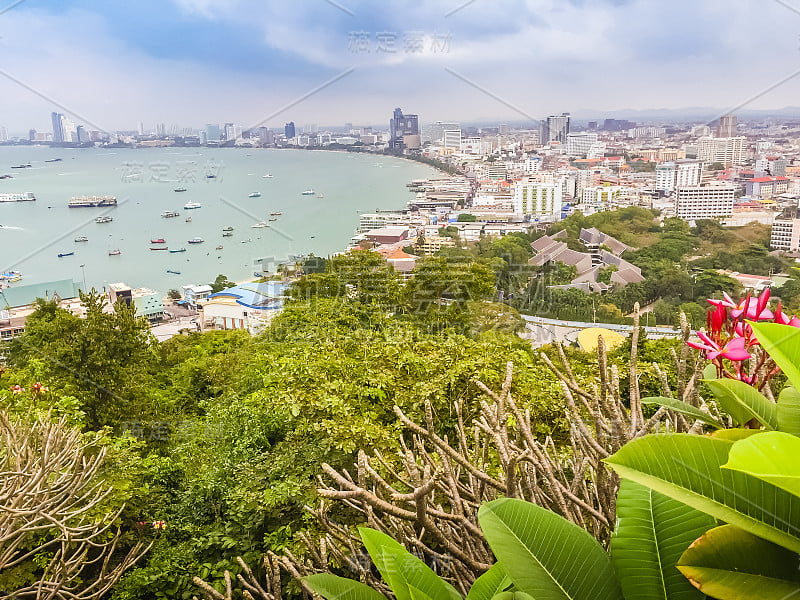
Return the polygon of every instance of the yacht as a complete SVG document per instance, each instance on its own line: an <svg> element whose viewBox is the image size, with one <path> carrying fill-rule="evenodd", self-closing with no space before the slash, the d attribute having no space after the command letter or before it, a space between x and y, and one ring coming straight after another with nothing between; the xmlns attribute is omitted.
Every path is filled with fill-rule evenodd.
<svg viewBox="0 0 800 600"><path fill-rule="evenodd" d="M113 218L110 216L104 215L96 218L95 221L97 223L109 223L113 221Z"/></svg>
<svg viewBox="0 0 800 600"><path fill-rule="evenodd" d="M308 196L314 195L315 193L316 192L312 189L308 189L301 192L301 195Z"/></svg>
<svg viewBox="0 0 800 600"><path fill-rule="evenodd" d="M202 204L195 202L188 202L184 205L184 209L188 210L193 209L198 209L202 207Z"/></svg>
<svg viewBox="0 0 800 600"><path fill-rule="evenodd" d="M195 237L190 240L188 240L188 243L191 244L197 244L204 243L204 239L201 237Z"/></svg>
<svg viewBox="0 0 800 600"><path fill-rule="evenodd" d="M250 198L256 198L261 196L261 193L257 191L251 193L247 196Z"/></svg>
<svg viewBox="0 0 800 600"><path fill-rule="evenodd" d="M88 242L88 237L84 236L79 236L74 239L74 242Z"/></svg>
<svg viewBox="0 0 800 600"><path fill-rule="evenodd" d="M113 249L115 250L109 250L108 253L109 256L116 256L121 255L121 250L117 249Z"/></svg>
<svg viewBox="0 0 800 600"><path fill-rule="evenodd" d="M171 218L180 216L180 213L175 211L166 211L161 214L161 217L166 218Z"/></svg>
<svg viewBox="0 0 800 600"><path fill-rule="evenodd" d="M260 222L255 223L257 224L251 225L252 228L264 228L269 227L268 223L262 221Z"/></svg>
<svg viewBox="0 0 800 600"><path fill-rule="evenodd" d="M169 249L169 252L172 253L177 253L186 252L186 248L181 248L179 249Z"/></svg>

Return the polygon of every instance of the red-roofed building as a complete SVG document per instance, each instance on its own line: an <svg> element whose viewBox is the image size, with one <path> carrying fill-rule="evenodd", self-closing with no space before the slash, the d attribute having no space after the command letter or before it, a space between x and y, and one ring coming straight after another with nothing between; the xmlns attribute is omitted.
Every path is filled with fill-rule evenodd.
<svg viewBox="0 0 800 600"><path fill-rule="evenodd" d="M751 196L756 196L764 198L769 198L778 194L785 193L788 189L788 178L784 177L768 177L759 177L751 179L746 182L746 195Z"/></svg>

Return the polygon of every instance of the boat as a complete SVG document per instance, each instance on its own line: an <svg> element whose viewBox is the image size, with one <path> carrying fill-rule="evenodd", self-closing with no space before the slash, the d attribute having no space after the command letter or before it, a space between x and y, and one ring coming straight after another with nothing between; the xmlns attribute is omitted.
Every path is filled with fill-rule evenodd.
<svg viewBox="0 0 800 600"><path fill-rule="evenodd" d="M315 196L318 198L323 198L325 197L324 194L320 193Z"/></svg>
<svg viewBox="0 0 800 600"><path fill-rule="evenodd" d="M312 189L308 189L301 192L301 195L308 196L316 194L314 193L316 192Z"/></svg>
<svg viewBox="0 0 800 600"><path fill-rule="evenodd" d="M187 221L187 223L192 221L192 218L191 217L187 217L185 220L186 223Z"/></svg>
<svg viewBox="0 0 800 600"><path fill-rule="evenodd" d="M184 206L183 208L187 210L196 209L202 208L202 204L195 202L187 202Z"/></svg>
<svg viewBox="0 0 800 600"><path fill-rule="evenodd" d="M218 250L222 250L224 247L221 245L219 245L214 249Z"/></svg>
<svg viewBox="0 0 800 600"><path fill-rule="evenodd" d="M59 252L58 257L61 258L74 255L74 252L66 252L64 253L60 253Z"/></svg>
<svg viewBox="0 0 800 600"><path fill-rule="evenodd" d="M268 223L262 221L252 225L251 224L251 228L264 228L269 227Z"/></svg>
<svg viewBox="0 0 800 600"><path fill-rule="evenodd" d="M231 232L224 232L223 235L223 237L232 237L233 233Z"/></svg>
<svg viewBox="0 0 800 600"><path fill-rule="evenodd" d="M29 163L26 164L22 164L14 166L9 167L11 168L14 169L18 169L29 168L33 166Z"/></svg>
<svg viewBox="0 0 800 600"><path fill-rule="evenodd" d="M0 274L0 281L3 281L11 283L18 281L22 279L22 274L18 271L13 270L1 273Z"/></svg>
<svg viewBox="0 0 800 600"><path fill-rule="evenodd" d="M273 216L278 216L282 215L282 212L271 212L270 215Z"/></svg>
<svg viewBox="0 0 800 600"><path fill-rule="evenodd" d="M269 218L268 220L271 222L277 221L277 218Z"/></svg>
<svg viewBox="0 0 800 600"><path fill-rule="evenodd" d="M155 239L151 239L151 244L162 244L166 243L164 238L159 238Z"/></svg>
<svg viewBox="0 0 800 600"><path fill-rule="evenodd" d="M149 249L152 251L164 250L168 250L168 247L166 246L162 246L158 247L150 247Z"/></svg>
<svg viewBox="0 0 800 600"><path fill-rule="evenodd" d="M188 243L191 244L197 244L204 243L204 239L200 237L195 237L190 240L188 240Z"/></svg>
<svg viewBox="0 0 800 600"><path fill-rule="evenodd" d="M113 250L109 250L108 253L109 256L116 256L121 255L121 250L119 249L115 249Z"/></svg>
<svg viewBox="0 0 800 600"><path fill-rule="evenodd" d="M272 175L268 173L268 174L263 175L262 178L273 178L273 175Z"/></svg>
<svg viewBox="0 0 800 600"><path fill-rule="evenodd" d="M172 274L180 275L182 273L179 271L167 269L166 272Z"/></svg>
<svg viewBox="0 0 800 600"><path fill-rule="evenodd" d="M2 174L4 175L0 175L0 179L8 179L13 178L13 176L9 174Z"/></svg>
<svg viewBox="0 0 800 600"><path fill-rule="evenodd" d="M179 249L169 249L169 252L172 253L177 253L186 252L186 248L181 248Z"/></svg>
<svg viewBox="0 0 800 600"><path fill-rule="evenodd" d="M84 236L79 236L74 239L74 242L88 242L88 237Z"/></svg>
<svg viewBox="0 0 800 600"><path fill-rule="evenodd" d="M256 198L261 196L261 193L257 191L256 192L252 192L247 196L250 198Z"/></svg>
<svg viewBox="0 0 800 600"><path fill-rule="evenodd" d="M231 232L235 229L231 226L229 226L222 229L223 232Z"/></svg>
<svg viewBox="0 0 800 600"><path fill-rule="evenodd" d="M113 196L108 195L104 196L80 196L72 197L68 204L69 208L98 207L102 207L117 206L117 199Z"/></svg>
<svg viewBox="0 0 800 600"><path fill-rule="evenodd" d="M174 189L174 192L183 192L187 191L187 188L183 187L179 187Z"/></svg>
<svg viewBox="0 0 800 600"><path fill-rule="evenodd" d="M31 192L25 192L23 193L4 193L0 194L0 202L14 202L35 201L36 199L35 195Z"/></svg>
<svg viewBox="0 0 800 600"><path fill-rule="evenodd" d="M113 218L110 216L104 215L96 218L95 221L97 223L108 223L113 221Z"/></svg>
<svg viewBox="0 0 800 600"><path fill-rule="evenodd" d="M43 162L50 163L56 162L60 162L63 160L60 158L55 158L51 159L48 159Z"/></svg>
<svg viewBox="0 0 800 600"><path fill-rule="evenodd" d="M180 213L175 211L166 211L161 214L161 217L166 218L171 218L180 216Z"/></svg>

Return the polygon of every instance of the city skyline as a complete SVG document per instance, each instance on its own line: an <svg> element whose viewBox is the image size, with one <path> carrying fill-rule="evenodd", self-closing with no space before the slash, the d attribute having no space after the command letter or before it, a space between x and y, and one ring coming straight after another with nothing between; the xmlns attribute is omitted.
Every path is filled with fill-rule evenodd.
<svg viewBox="0 0 800 600"><path fill-rule="evenodd" d="M361 0L315 1L289 6L276 2L181 0L159 3L150 0L125 7L79 0L62 5L53 2L21 3L0 14L0 33L5 57L0 86L9 130L45 129L50 112L61 112L90 129L134 129L139 121L195 126L234 119L247 128L262 123L276 129L288 121L342 123L359 119L365 124L383 123L387 107L406 106L425 121L519 120L568 111L578 118L640 108L666 110L708 106L725 113L741 104L748 110L779 109L795 104L800 78L794 78L799 14L783 3L769 2L759 6L736 6L713 0L673 3L668 9L641 1L509 2L497 7L482 0L413 4L393 0L378 6ZM782 60L763 60L766 51Z"/></svg>

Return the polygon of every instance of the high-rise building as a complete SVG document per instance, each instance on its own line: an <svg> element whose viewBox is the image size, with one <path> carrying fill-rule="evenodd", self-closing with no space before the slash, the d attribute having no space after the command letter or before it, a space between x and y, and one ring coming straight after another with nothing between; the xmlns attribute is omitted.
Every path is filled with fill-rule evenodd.
<svg viewBox="0 0 800 600"><path fill-rule="evenodd" d="M37 133L35 129L30 129L28 133L28 139L29 141L33 141L36 139L36 135Z"/></svg>
<svg viewBox="0 0 800 600"><path fill-rule="evenodd" d="M772 224L770 244L771 249L787 252L797 252L800 248L800 220L797 209L789 209L782 214L776 217Z"/></svg>
<svg viewBox="0 0 800 600"><path fill-rule="evenodd" d="M561 215L563 189L561 182L553 183L519 181L514 184L513 204L515 213L521 215L530 215L538 217L549 217L556 221Z"/></svg>
<svg viewBox="0 0 800 600"><path fill-rule="evenodd" d="M294 122L290 122L285 125L284 130L284 134L287 139L293 139L296 135L296 128Z"/></svg>
<svg viewBox="0 0 800 600"><path fill-rule="evenodd" d="M675 187L676 212L677 217L684 220L711 219L732 215L736 187L731 184L722 184L720 185Z"/></svg>
<svg viewBox="0 0 800 600"><path fill-rule="evenodd" d="M702 138L697 141L697 158L702 161L711 163L718 162L727 167L741 164L744 160L745 137L741 136L737 137L713 138Z"/></svg>
<svg viewBox="0 0 800 600"><path fill-rule="evenodd" d="M138 134L141 136L145 135L144 134L144 127L143 122L140 121L138 124Z"/></svg>
<svg viewBox="0 0 800 600"><path fill-rule="evenodd" d="M737 132L738 120L736 116L732 114L727 114L720 117L717 132L717 138L731 138L735 136Z"/></svg>
<svg viewBox="0 0 800 600"><path fill-rule="evenodd" d="M541 140L544 145L555 140L560 143L566 143L567 135L570 131L570 113L563 113L560 115L552 115L542 120L542 131Z"/></svg>
<svg viewBox="0 0 800 600"><path fill-rule="evenodd" d="M566 134L567 152L568 156L581 157L586 157L592 149L592 146L598 142L598 137L597 133L591 132L575 132Z"/></svg>
<svg viewBox="0 0 800 600"><path fill-rule="evenodd" d="M603 125L603 130L610 132L615 132L632 129L637 125L635 123L625 120L609 119L605 119Z"/></svg>
<svg viewBox="0 0 800 600"><path fill-rule="evenodd" d="M63 115L61 113L53 112L51 114L51 118L53 134L53 143L64 143L64 138L62 124L62 119Z"/></svg>
<svg viewBox="0 0 800 600"><path fill-rule="evenodd" d="M442 146L446 148L451 148L459 150L461 147L462 132L460 126L457 124L446 124L443 130L442 141Z"/></svg>
<svg viewBox="0 0 800 600"><path fill-rule="evenodd" d="M393 117L390 120L390 134L389 147L393 149L403 149L407 147L407 142L404 138L407 136L418 139L411 142L417 142L419 137L419 126L418 115L414 114L404 115L400 108L396 108L393 113Z"/></svg>
<svg viewBox="0 0 800 600"><path fill-rule="evenodd" d="M216 143L220 142L221 138L221 130L219 124L205 124L205 130L206 144L211 142Z"/></svg>
<svg viewBox="0 0 800 600"><path fill-rule="evenodd" d="M703 164L700 160L685 159L661 163L656 168L656 185L655 189L669 194L677 187L698 186L701 184L703 172Z"/></svg>

